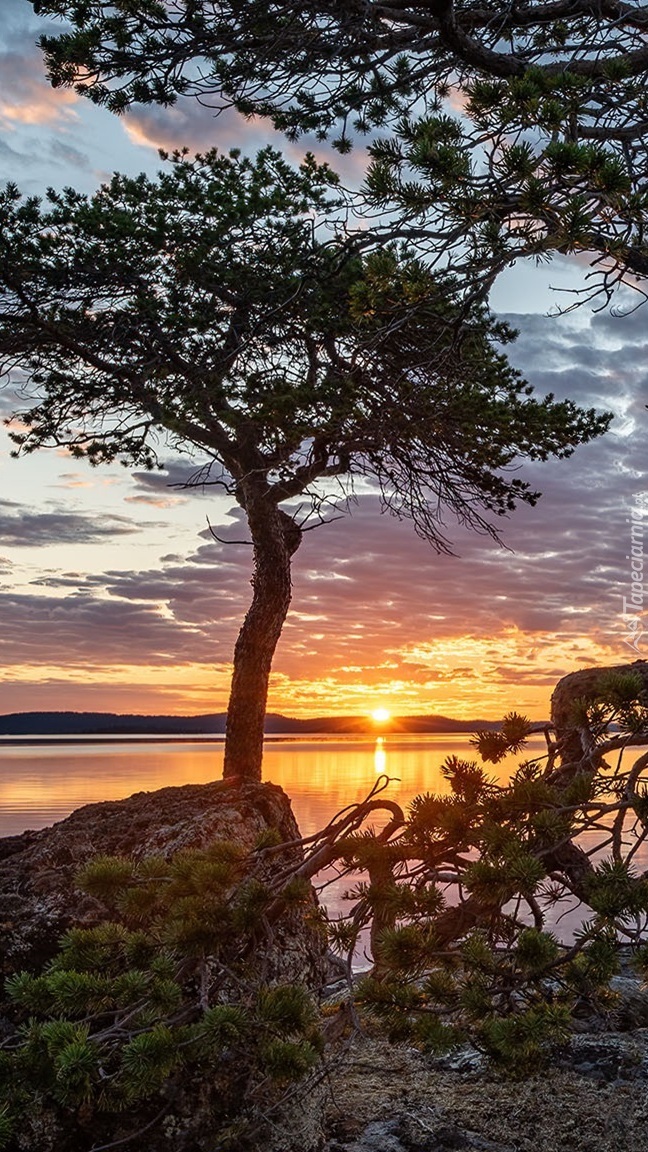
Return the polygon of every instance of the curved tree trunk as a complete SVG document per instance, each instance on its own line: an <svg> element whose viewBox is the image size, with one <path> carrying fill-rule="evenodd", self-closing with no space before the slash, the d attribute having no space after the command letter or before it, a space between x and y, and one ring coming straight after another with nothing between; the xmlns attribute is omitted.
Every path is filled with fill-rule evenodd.
<svg viewBox="0 0 648 1152"><path fill-rule="evenodd" d="M244 505L254 547L253 598L235 645L232 682L227 716L223 778L235 777L248 781L261 781L264 728L269 678L273 657L291 601L291 560L301 541L302 532L296 522L263 493L246 491Z"/></svg>
<svg viewBox="0 0 648 1152"><path fill-rule="evenodd" d="M559 681L552 695L551 702L551 720L559 750L561 766L557 769L556 776L564 769L567 774L588 754L588 734L574 721L573 710L575 701L579 699L593 699L601 676L607 673L638 673L648 690L648 661L638 660L633 663L585 669L568 674Z"/></svg>

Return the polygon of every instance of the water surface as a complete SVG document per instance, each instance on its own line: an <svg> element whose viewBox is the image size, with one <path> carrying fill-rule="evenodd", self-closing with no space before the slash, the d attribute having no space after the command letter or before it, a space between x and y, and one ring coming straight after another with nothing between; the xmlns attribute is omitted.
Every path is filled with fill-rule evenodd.
<svg viewBox="0 0 648 1152"><path fill-rule="evenodd" d="M24 740L0 740L0 837L51 825L85 804L124 798L134 793L178 785L207 783L222 778L223 741L194 738L188 743L115 737L100 739L77 738L41 745ZM284 736L267 739L264 757L264 779L282 786L290 798L303 836L323 828L339 810L366 797L380 775L393 778L383 795L406 808L413 797L424 792L447 792L440 766L451 753L470 760L477 758L468 735L398 735L383 736ZM583 916L563 903L549 914L548 921L563 939L571 939ZM320 878L330 882L321 895L331 914L349 910L343 896L350 883L348 879L333 879L329 873ZM487 769L492 778L504 783L523 757L517 755ZM545 747L542 735L531 737L524 754L529 759L542 754ZM644 844L633 861L637 870L648 868L648 847ZM591 845L601 836L595 832L586 837ZM629 760L640 753L643 749L629 750ZM377 815L376 824L385 822Z"/></svg>
<svg viewBox="0 0 648 1152"><path fill-rule="evenodd" d="M124 738L108 738L100 742L79 737L62 743L36 744L25 741L0 741L0 837L53 824L84 804L123 798L140 791L152 791L169 786L214 781L222 777L223 747L221 741L175 743L161 739L153 743ZM324 826L340 808L363 799L382 773L394 778L385 795L405 806L419 792L448 790L439 769L449 754L475 759L468 734L455 735L276 737L266 742L264 757L264 779L282 786L289 796L304 836ZM505 781L518 760L511 758L491 771L499 779ZM543 737L533 737L526 755L536 755L543 750Z"/></svg>

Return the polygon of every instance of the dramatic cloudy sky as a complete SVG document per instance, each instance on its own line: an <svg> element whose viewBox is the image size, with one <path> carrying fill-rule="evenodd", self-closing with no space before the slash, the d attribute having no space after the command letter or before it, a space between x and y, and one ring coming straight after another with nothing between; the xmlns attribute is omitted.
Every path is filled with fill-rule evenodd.
<svg viewBox="0 0 648 1152"><path fill-rule="evenodd" d="M308 534L296 561L293 606L275 662L270 707L292 714L359 712L383 705L397 712L440 712L457 716L498 715L511 707L544 717L552 687L560 676L585 664L619 662L647 656L648 638L630 631L622 606L630 585L630 514L644 496L648 521L648 481L645 477L648 386L648 306L627 317L585 310L558 317L550 286L582 284L583 269L558 263L548 268L515 269L497 285L492 304L521 330L511 357L539 389L611 410L615 417L611 433L566 461L528 467L524 474L545 493L537 508L516 512L502 527L507 550L481 538L457 533L455 557L438 557L404 524L381 514L375 495L361 490L349 517ZM239 517L227 501L170 487L187 476L188 463L169 459L169 472L145 476L116 466L97 471L56 452L14 461L3 437L0 460L0 712L54 708L183 713L221 710L226 704L231 651L250 592L250 552ZM262 126L251 126L188 103L170 112L149 109L118 120L68 93L49 89L34 41L41 26L26 0L3 0L0 51L0 178L15 181L29 194L68 184L90 192L112 171L156 171L159 146L255 148L265 139ZM209 533L208 521L232 542L220 544ZM347 175L362 165L359 153L346 162ZM0 392L2 414L11 410L10 398Z"/></svg>

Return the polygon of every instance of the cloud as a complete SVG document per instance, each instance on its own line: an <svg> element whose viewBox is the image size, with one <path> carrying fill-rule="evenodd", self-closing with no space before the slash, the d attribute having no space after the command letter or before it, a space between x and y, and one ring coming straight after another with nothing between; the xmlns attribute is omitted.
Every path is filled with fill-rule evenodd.
<svg viewBox="0 0 648 1152"><path fill-rule="evenodd" d="M107 668L97 680L79 679L77 670L73 670L73 675L64 675L61 670L36 669L31 675L26 671L23 678L14 682L3 681L0 669L3 714L28 710L55 711L69 710L72 696L74 709L78 711L153 714L198 714L224 710L227 697L226 685L218 696L219 686L214 676L204 685L197 684L194 670L182 667L183 682L177 677L159 681L149 680L149 669L134 670L128 677L117 680ZM214 707L215 698L221 699L221 705Z"/></svg>
<svg viewBox="0 0 648 1152"><path fill-rule="evenodd" d="M71 489L90 489L95 487L94 482L88 479L84 473L78 472L64 472L59 474L59 481L51 486L54 488Z"/></svg>
<svg viewBox="0 0 648 1152"><path fill-rule="evenodd" d="M15 387L15 381L8 381L5 376L0 379L0 422L9 421L15 412L18 405L18 396Z"/></svg>
<svg viewBox="0 0 648 1152"><path fill-rule="evenodd" d="M621 329L593 317L587 324L527 316L515 355L533 382L585 404L599 401L618 412L612 433L577 450L571 460L528 463L520 473L544 494L536 508L523 507L498 524L507 548L459 529L453 534L457 556L439 558L408 524L381 514L377 496L362 492L350 515L307 534L295 558L293 605L277 651L272 682L272 706L298 712L358 710L379 695L404 710L497 715L513 706L546 716L549 693L559 676L589 662L619 662L631 658L623 643L622 596L628 582L629 510L645 482L645 340L635 322L630 325L629 353ZM171 553L144 571L126 567L87 577L70 572L44 574L42 591L0 605L12 628L3 637L3 663L29 668L43 657L51 666L96 666L108 685L110 664L165 672L183 667L207 709L225 704L227 669L238 630L250 600L251 548L214 541L204 532L202 543L186 556ZM184 483L197 466L173 460L164 473L136 473L136 494L155 500L169 493L168 483ZM240 508L222 514L218 534L231 540L248 536ZM17 508L5 506L7 516L17 525ZM127 532L132 522L116 520Z"/></svg>
<svg viewBox="0 0 648 1152"><path fill-rule="evenodd" d="M214 491L222 491L222 485L218 482L219 466L210 467L210 461L197 461L193 463L182 460L170 460L165 463L163 469L132 473L136 491L134 495L124 497L127 503L150 505L157 508L167 508L188 503L192 499L203 496L213 497Z"/></svg>
<svg viewBox="0 0 648 1152"><path fill-rule="evenodd" d="M207 106L192 97L180 97L174 107L149 106L132 108L123 116L122 124L131 143L143 147L171 152L185 147L191 152L204 152L215 147L224 152L237 148L250 155L267 145L274 135L273 145L280 149L288 160L295 164L301 163L307 151L312 152L319 163L328 163L340 176L344 183L357 189L365 177L368 160L366 144L361 142L350 154L342 156L329 145L305 134L293 143L275 135L269 120L258 117L247 119L231 108L220 110Z"/></svg>
<svg viewBox="0 0 648 1152"><path fill-rule="evenodd" d="M267 144L268 134L271 130L269 123L258 118L247 120L231 108L221 111L208 107L194 99L185 98L178 101L173 107L149 106L131 108L122 119L123 127L131 142L140 146L171 151L185 146L194 152L202 152L214 147L226 150L233 148L242 148L246 151L253 151Z"/></svg>
<svg viewBox="0 0 648 1152"><path fill-rule="evenodd" d="M107 677L112 665L165 665L172 651L174 662L192 662L196 636L193 628L177 623L172 630L164 613L154 604L115 602L87 593L82 586L76 589L76 594L60 597L43 594L8 592L0 594L3 627L0 636L0 664L6 671L10 664L40 667L63 666L80 674L86 669L90 679L93 667L102 666Z"/></svg>
<svg viewBox="0 0 648 1152"><path fill-rule="evenodd" d="M141 531L141 525L125 517L109 515L100 520L95 516L62 510L49 512L31 512L15 502L0 499L0 543L15 547L44 547L54 544L85 544L106 541L117 536L130 535Z"/></svg>
<svg viewBox="0 0 648 1152"><path fill-rule="evenodd" d="M50 154L56 163L62 166L67 170L71 168L75 168L82 172L86 173L91 171L91 165L87 156L77 148L64 142L60 139L54 138L50 144Z"/></svg>
<svg viewBox="0 0 648 1152"><path fill-rule="evenodd" d="M36 43L36 36L47 27L42 20L35 22L27 4L3 0L2 49L0 53L0 74L2 85L0 97L0 121L8 131L18 126L44 125L55 128L66 125L77 116L74 107L80 98L74 91L67 89L53 89L46 77L42 57Z"/></svg>
<svg viewBox="0 0 648 1152"><path fill-rule="evenodd" d="M606 346L608 328L593 321L586 332L554 319L528 317L516 353L534 381L588 404L600 400L619 412L619 430L578 450L571 459L526 465L524 475L545 494L536 508L522 507L500 526L510 552L466 532L456 532L457 557L438 558L408 525L380 515L377 499L363 495L350 517L309 534L295 559L293 609L282 638L275 668L288 678L318 676L324 668L380 667L380 656L389 655L406 677L428 682L440 676L439 662L449 659L444 645L461 636L480 660L488 660L496 677L520 675L547 684L588 657L588 644L623 659L621 609L628 545L627 510L634 498L643 457L641 434L628 431L627 414L643 420L642 389L646 386L641 363ZM232 631L247 602L250 557L247 550L205 543L182 568L171 565L147 585L141 574L111 574L110 593L128 599L148 587L149 594L163 594L166 582L173 584L166 601L175 618L197 622L221 619L225 597ZM243 539L246 529L239 512L227 534ZM593 348L592 369L580 367L581 351ZM559 662L550 659L546 675L540 669L552 652L559 652ZM418 645L424 644L423 659L411 661ZM213 575L207 584L200 573L207 567ZM489 637L502 638L488 651ZM510 664L502 659L509 645ZM218 565L227 556L227 572Z"/></svg>

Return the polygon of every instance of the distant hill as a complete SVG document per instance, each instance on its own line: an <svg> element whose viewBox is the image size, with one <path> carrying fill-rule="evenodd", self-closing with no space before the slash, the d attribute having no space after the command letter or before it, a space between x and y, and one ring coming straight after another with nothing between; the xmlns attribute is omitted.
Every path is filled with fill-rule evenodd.
<svg viewBox="0 0 648 1152"><path fill-rule="evenodd" d="M129 735L223 735L225 731L226 713L191 716L137 715L70 711L66 712L28 712L0 715L0 736ZM439 715L395 717L383 725L376 725L367 716L351 716L298 719L270 713L266 716L266 730L267 734L362 733L439 733L472 732L478 729L497 729L500 722L477 719L462 721Z"/></svg>

